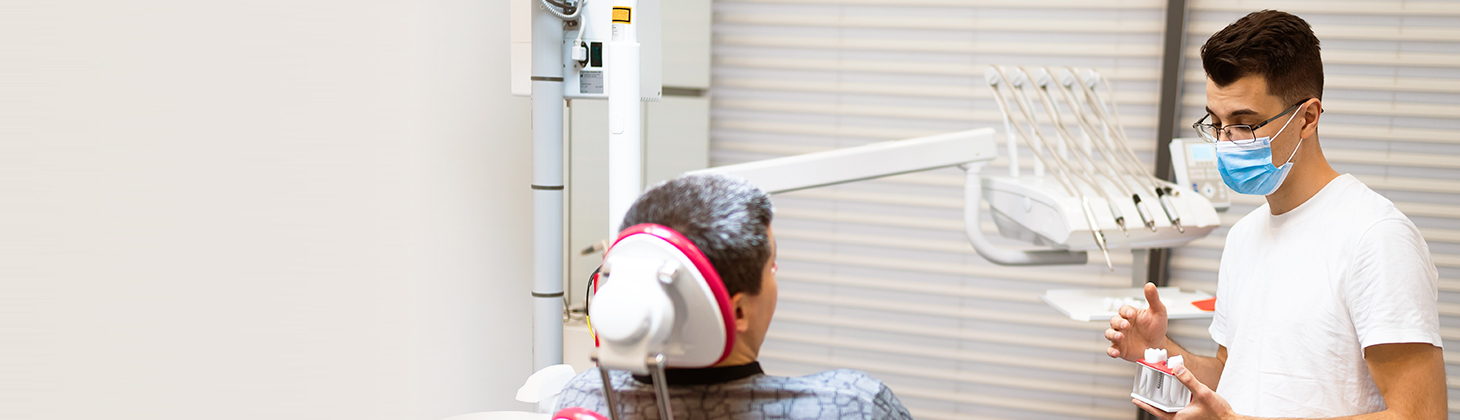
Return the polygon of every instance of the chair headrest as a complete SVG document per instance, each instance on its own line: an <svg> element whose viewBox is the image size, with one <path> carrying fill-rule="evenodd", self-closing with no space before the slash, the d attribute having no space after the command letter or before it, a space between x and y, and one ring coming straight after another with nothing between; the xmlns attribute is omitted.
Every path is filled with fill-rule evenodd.
<svg viewBox="0 0 1460 420"><path fill-rule="evenodd" d="M666 357L667 367L696 368L712 366L728 356L735 340L735 323L728 293L720 277L704 254L687 238L670 228L655 224L640 224L624 230L605 254L600 280L589 313L599 344L599 366L648 374L647 358L660 353Z"/></svg>

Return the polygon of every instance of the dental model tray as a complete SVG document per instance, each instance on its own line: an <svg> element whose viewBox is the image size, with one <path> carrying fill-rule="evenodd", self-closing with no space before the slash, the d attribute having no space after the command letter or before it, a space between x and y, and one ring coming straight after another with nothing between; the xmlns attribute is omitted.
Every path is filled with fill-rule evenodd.
<svg viewBox="0 0 1460 420"><path fill-rule="evenodd" d="M1064 289L1050 290L1039 296L1043 301L1070 318L1077 321L1107 321L1117 315L1117 309L1124 304L1132 304L1139 309L1145 309L1147 305L1142 288L1105 288L1101 289ZM1214 312L1202 309L1194 303L1212 298L1210 294L1199 291L1183 291L1175 287L1158 287L1162 302L1167 306L1168 319L1208 319L1213 317Z"/></svg>
<svg viewBox="0 0 1460 420"><path fill-rule="evenodd" d="M1145 359L1136 362L1143 368L1137 373L1131 396L1158 409L1168 412L1176 412L1183 408L1190 402L1190 392L1171 371L1165 360L1152 363Z"/></svg>

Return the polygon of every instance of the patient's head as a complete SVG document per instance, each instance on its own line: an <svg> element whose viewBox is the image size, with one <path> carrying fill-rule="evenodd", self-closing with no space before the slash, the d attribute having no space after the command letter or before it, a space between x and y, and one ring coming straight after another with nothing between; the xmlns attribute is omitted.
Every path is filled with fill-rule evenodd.
<svg viewBox="0 0 1460 420"><path fill-rule="evenodd" d="M707 257L722 280L730 296L737 332L736 343L730 355L717 366L731 366L749 363L755 360L775 309L777 290L775 278L775 245L770 226L773 210L768 194L741 178L717 174L695 174L667 181L651 188L640 196L626 214L620 230L643 223L652 223L666 226L685 236Z"/></svg>

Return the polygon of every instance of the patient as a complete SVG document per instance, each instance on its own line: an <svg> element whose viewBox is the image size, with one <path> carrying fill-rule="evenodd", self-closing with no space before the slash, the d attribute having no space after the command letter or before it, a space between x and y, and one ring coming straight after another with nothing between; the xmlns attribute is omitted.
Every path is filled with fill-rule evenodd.
<svg viewBox="0 0 1460 420"><path fill-rule="evenodd" d="M860 371L841 369L800 377L766 376L756 360L775 309L777 297L775 243L770 226L773 210L768 194L743 179L719 174L700 174L667 181L646 191L628 211L620 229L648 222L666 226L687 237L706 256L720 276L730 296L737 336L729 356L713 367L697 369L667 369L666 376L672 401L672 415L677 419L756 419L779 418L810 419L910 419L910 415L893 393L879 381ZM651 378L611 370L611 379L622 415L630 419L659 419ZM594 367L577 375L562 393L556 409L582 407L608 415L599 372Z"/></svg>

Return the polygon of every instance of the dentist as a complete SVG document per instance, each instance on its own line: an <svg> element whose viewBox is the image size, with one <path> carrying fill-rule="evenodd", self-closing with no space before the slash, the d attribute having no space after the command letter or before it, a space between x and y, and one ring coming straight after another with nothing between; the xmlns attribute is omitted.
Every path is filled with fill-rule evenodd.
<svg viewBox="0 0 1460 420"><path fill-rule="evenodd" d="M1325 159L1318 136L1318 123L1322 112L1323 70L1318 40L1305 20L1284 12L1265 10L1247 15L1213 35L1202 48L1201 57L1207 76L1207 115L1193 125L1203 138L1216 144L1220 172L1226 184L1238 193L1265 196L1267 203L1240 219L1229 231L1219 269L1215 315L1209 333L1220 346L1215 357L1194 356L1166 336L1167 317L1153 284L1145 287L1150 309L1121 308L1106 332L1110 356L1136 361L1146 348L1164 348L1187 361L1177 376L1192 392L1191 404L1175 414L1132 401L1162 419L1331 418L1378 419L1443 419L1447 417L1447 388L1437 309L1437 274L1426 243L1413 223L1390 202L1351 175L1337 173Z"/></svg>

